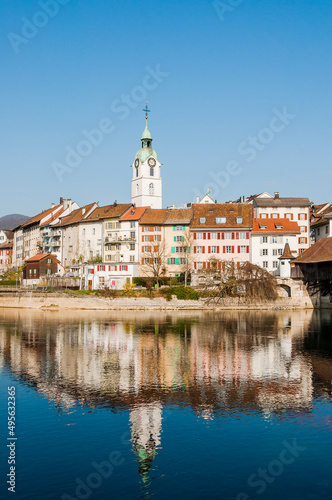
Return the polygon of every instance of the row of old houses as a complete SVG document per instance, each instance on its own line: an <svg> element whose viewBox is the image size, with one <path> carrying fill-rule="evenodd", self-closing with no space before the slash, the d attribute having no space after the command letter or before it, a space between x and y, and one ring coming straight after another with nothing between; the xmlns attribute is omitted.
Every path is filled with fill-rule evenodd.
<svg viewBox="0 0 332 500"><path fill-rule="evenodd" d="M104 286L119 288L127 281L139 276L163 276L176 277L189 273L196 282L203 270L210 268L211 262L222 271L224 263L231 262L236 266L248 260L274 274L283 276L289 274L289 251L294 258L309 248L320 224L326 224L328 213L321 214L322 206L314 207L307 198L282 198L278 194L263 193L242 201L217 204L208 194L196 203L188 203L184 208L170 207L166 209L143 206L138 207L133 203L121 204L115 203L100 207L96 202L80 207L74 200L61 198L59 203L29 219L15 229L13 235L12 267L25 269L24 275L25 283L36 284L44 274L79 276L81 287L94 289ZM49 265L41 267L40 263L47 259ZM324 228L324 235L330 235Z"/></svg>

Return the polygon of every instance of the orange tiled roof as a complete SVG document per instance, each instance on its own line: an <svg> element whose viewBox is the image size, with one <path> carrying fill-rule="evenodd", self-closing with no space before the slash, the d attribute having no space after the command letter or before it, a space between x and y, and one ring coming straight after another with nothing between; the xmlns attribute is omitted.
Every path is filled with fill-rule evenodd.
<svg viewBox="0 0 332 500"><path fill-rule="evenodd" d="M310 202L308 198L260 198L254 197L254 203L259 207L310 207Z"/></svg>
<svg viewBox="0 0 332 500"><path fill-rule="evenodd" d="M54 214L48 219L43 223L39 225L42 227L48 225L55 220L64 212L63 205L61 204ZM52 209L55 210L55 207Z"/></svg>
<svg viewBox="0 0 332 500"><path fill-rule="evenodd" d="M296 221L291 221L287 218L280 218L276 219L266 218L254 218L253 223L253 228L251 234L255 235L256 234L262 234L279 233L277 234L290 233L296 234L300 233L300 229Z"/></svg>
<svg viewBox="0 0 332 500"><path fill-rule="evenodd" d="M220 229L225 228L251 228L253 224L253 205L249 203L226 203L222 204L193 204L193 217L190 226L194 228L216 228ZM226 217L226 224L221 224L216 222L216 217ZM237 224L236 217L242 217L242 223ZM206 223L199 223L202 217L206 218Z"/></svg>
<svg viewBox="0 0 332 500"><path fill-rule="evenodd" d="M167 216L168 210L166 209L156 209L148 208L144 213L140 220L140 224L148 224L159 225L163 224Z"/></svg>
<svg viewBox="0 0 332 500"><path fill-rule="evenodd" d="M57 255L49 254L51 253L47 253L43 254L37 254L34 256L30 258L25 261L26 263L31 262L38 262L42 260L47 257L50 257L57 260L57 262L59 262L56 256Z"/></svg>
<svg viewBox="0 0 332 500"><path fill-rule="evenodd" d="M123 221L136 221L140 219L144 213L149 207L132 207L131 210L128 211L118 220Z"/></svg>
<svg viewBox="0 0 332 500"><path fill-rule="evenodd" d="M323 238L319 240L310 247L298 257L292 263L300 264L326 262L332 262L332 237L328 238Z"/></svg>

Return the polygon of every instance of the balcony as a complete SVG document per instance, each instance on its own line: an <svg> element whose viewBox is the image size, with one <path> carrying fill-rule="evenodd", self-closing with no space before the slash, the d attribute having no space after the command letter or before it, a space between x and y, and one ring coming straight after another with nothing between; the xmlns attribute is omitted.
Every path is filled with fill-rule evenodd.
<svg viewBox="0 0 332 500"><path fill-rule="evenodd" d="M105 240L105 244L112 243L123 243L123 242L127 243L136 242L136 238L124 238L120 236L121 237L106 237Z"/></svg>

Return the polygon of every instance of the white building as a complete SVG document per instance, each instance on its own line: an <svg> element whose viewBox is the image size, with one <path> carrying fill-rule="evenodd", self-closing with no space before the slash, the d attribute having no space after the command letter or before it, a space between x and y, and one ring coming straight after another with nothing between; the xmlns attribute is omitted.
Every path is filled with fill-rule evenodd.
<svg viewBox="0 0 332 500"><path fill-rule="evenodd" d="M162 190L161 167L156 151L152 147L152 138L149 130L146 115L146 126L142 136L142 147L137 153L134 161L132 165L133 172L132 183L132 192L131 201L138 207L149 206L158 209L162 208Z"/></svg>
<svg viewBox="0 0 332 500"><path fill-rule="evenodd" d="M115 264L101 263L99 264L96 263L92 264L85 264L83 267L83 277L84 281L83 285L86 290L94 290L101 289L105 287L112 289L121 289L127 282L132 283L132 278L138 275L138 266L133 263L131 264L123 264L113 263Z"/></svg>
<svg viewBox="0 0 332 500"><path fill-rule="evenodd" d="M311 226L312 244L320 239L325 238L332 236L332 205L329 203L317 206L313 205L312 210L311 222Z"/></svg>
<svg viewBox="0 0 332 500"><path fill-rule="evenodd" d="M279 258L283 255L285 244L288 243L291 251L294 252L294 256L299 255L299 244L298 239L301 234L300 228L297 223L286 218L273 219L269 218L254 218L253 224L253 228L250 235L250 262L263 268L272 273L280 275L280 262Z"/></svg>
<svg viewBox="0 0 332 500"><path fill-rule="evenodd" d="M298 223L301 233L298 237L298 245L291 249L302 254L310 245L310 203L308 198L280 198L279 193L275 192L274 197L270 194L266 192L253 197L254 215L255 218L266 219L280 219L285 218Z"/></svg>

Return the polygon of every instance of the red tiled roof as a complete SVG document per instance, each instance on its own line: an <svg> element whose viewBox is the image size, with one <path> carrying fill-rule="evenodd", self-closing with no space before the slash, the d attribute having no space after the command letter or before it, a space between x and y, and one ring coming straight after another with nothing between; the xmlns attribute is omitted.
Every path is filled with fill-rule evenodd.
<svg viewBox="0 0 332 500"><path fill-rule="evenodd" d="M300 264L312 263L327 262L332 262L332 237L329 238L323 238L319 240L305 251L299 257L293 261L293 263Z"/></svg>
<svg viewBox="0 0 332 500"><path fill-rule="evenodd" d="M148 208L144 213L140 220L140 224L148 224L159 225L163 224L167 216L168 210L166 209L156 209Z"/></svg>
<svg viewBox="0 0 332 500"><path fill-rule="evenodd" d="M53 225L53 227L61 227L76 224L82 221L93 207L97 203L92 203L85 206L75 210L68 215L64 217L62 217L59 223Z"/></svg>
<svg viewBox="0 0 332 500"><path fill-rule="evenodd" d="M266 218L253 218L253 228L251 234L255 235L256 234L265 234L276 233L280 234L287 233L297 234L300 233L300 229L296 221L291 221L287 218L280 218L276 219Z"/></svg>
<svg viewBox="0 0 332 500"><path fill-rule="evenodd" d="M26 263L31 262L38 262L46 258L50 257L57 260L57 262L59 262L56 256L57 255L49 254L51 253L46 253L44 254L37 254L34 256L30 258L25 260Z"/></svg>
<svg viewBox="0 0 332 500"><path fill-rule="evenodd" d="M253 224L253 205L249 203L225 203L223 204L193 204L193 218L190 224L191 227L196 228L216 228L220 229L225 228L251 228ZM226 217L226 223L222 224L216 222L216 217ZM200 223L200 222L201 217L206 217L206 223ZM242 223L237 223L237 218L242 217Z"/></svg>
<svg viewBox="0 0 332 500"><path fill-rule="evenodd" d="M49 218L43 223L39 225L42 227L49 224L55 220L64 212L64 211L62 203L59 207L59 209ZM55 210L55 206L54 209L52 210Z"/></svg>
<svg viewBox="0 0 332 500"><path fill-rule="evenodd" d="M136 221L140 219L144 213L149 207L132 207L131 210L128 211L118 220L123 221Z"/></svg>
<svg viewBox="0 0 332 500"><path fill-rule="evenodd" d="M294 255L293 254L290 249L289 243L287 242L286 242L283 253L279 258L279 260L282 259L295 259Z"/></svg>
<svg viewBox="0 0 332 500"><path fill-rule="evenodd" d="M254 197L254 203L259 207L310 207L310 202L308 198L260 198Z"/></svg>

